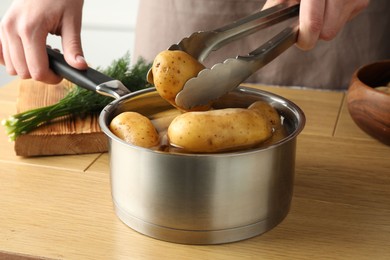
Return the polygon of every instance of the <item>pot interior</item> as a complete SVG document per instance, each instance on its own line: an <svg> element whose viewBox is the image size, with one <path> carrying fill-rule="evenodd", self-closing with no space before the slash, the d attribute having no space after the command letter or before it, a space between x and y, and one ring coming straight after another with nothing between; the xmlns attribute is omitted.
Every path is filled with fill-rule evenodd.
<svg viewBox="0 0 390 260"><path fill-rule="evenodd" d="M246 87L238 87L233 91L228 93L212 104L212 107L216 109L227 108L245 108L257 101L265 101L275 108L281 116L282 122L286 132L285 137L275 142L263 144L260 148L266 148L286 142L297 136L303 129L305 122L305 118L304 114L300 108L292 102L282 97L262 90ZM181 113L165 100L161 98L154 88L150 88L132 93L110 103L102 112L100 118L100 125L103 131L111 138L118 141L123 142L110 131L108 127L112 119L119 114L126 111L132 111L137 112L153 120L158 115L164 114L174 116Z"/></svg>

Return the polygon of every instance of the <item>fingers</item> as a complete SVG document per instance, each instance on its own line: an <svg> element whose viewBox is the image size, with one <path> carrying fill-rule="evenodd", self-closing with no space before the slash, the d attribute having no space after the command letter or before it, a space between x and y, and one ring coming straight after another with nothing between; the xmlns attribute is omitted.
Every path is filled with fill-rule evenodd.
<svg viewBox="0 0 390 260"><path fill-rule="evenodd" d="M72 32L64 31L62 36L63 46L64 57L68 64L75 68L82 70L83 69L87 69L88 67L87 63L84 57L83 52L81 45L81 40L79 34Z"/></svg>
<svg viewBox="0 0 390 260"><path fill-rule="evenodd" d="M28 26L28 23L17 23L14 19L8 18L2 22L1 32L2 44L2 53L7 71L10 75L17 75L22 79L27 79L31 78L38 81L43 81L50 84L55 84L61 81L61 77L57 75L49 69L47 54L45 48L45 43L47 35L43 30L35 30L33 26Z"/></svg>
<svg viewBox="0 0 390 260"><path fill-rule="evenodd" d="M324 40L328 41L334 39L348 21L355 17L359 13L368 6L370 0L319 0L315 1L311 0L302 0L300 7L300 16L299 33L297 43L298 47L304 50L309 50L315 47L318 40Z"/></svg>
<svg viewBox="0 0 390 260"><path fill-rule="evenodd" d="M287 2L290 4L295 4L300 2L300 0L267 0L263 6L262 8L263 10L282 3Z"/></svg>
<svg viewBox="0 0 390 260"><path fill-rule="evenodd" d="M324 17L326 5L326 0L320 0L314 1L308 0L310 1L301 1L300 7L299 26L299 33L297 41L297 45L300 49L305 50L309 50L313 48L316 44L320 36L323 27L324 21Z"/></svg>
<svg viewBox="0 0 390 260"><path fill-rule="evenodd" d="M353 11L352 11L350 16L348 20L349 21L354 18L365 9L367 8L370 3L370 0L360 0L355 7Z"/></svg>
<svg viewBox="0 0 390 260"><path fill-rule="evenodd" d="M2 52L3 47L2 47L1 32L0 34L0 63L1 65L5 65L3 54L3 50Z"/></svg>
<svg viewBox="0 0 390 260"><path fill-rule="evenodd" d="M31 78L35 80L42 81L51 84L55 84L61 81L61 77L55 74L49 68L47 54L45 50L45 43L47 35L43 31L41 27L36 28L37 24L31 24L27 23L23 15L19 15L20 20L16 20L14 15L11 13L10 15L4 18L1 24L1 30L2 58L7 71L10 75L17 75L22 79L27 79Z"/></svg>
<svg viewBox="0 0 390 260"><path fill-rule="evenodd" d="M342 29L347 22L353 18L364 9L368 5L369 1L367 0L357 0L351 1L347 0L343 1L337 0L327 0L327 6L324 17L325 22L322 30L320 35L320 39L328 41L334 39L337 35Z"/></svg>
<svg viewBox="0 0 390 260"><path fill-rule="evenodd" d="M267 0L262 8L263 9L267 9L278 4L285 2L285 0Z"/></svg>
<svg viewBox="0 0 390 260"><path fill-rule="evenodd" d="M56 74L49 68L49 63L46 48L46 36L43 32L42 35L38 35L32 40L26 39L24 43L24 48L23 50L25 54L25 58L27 62L27 66L30 73L30 77L35 80L44 82L50 84L55 84L59 83L63 78Z"/></svg>
<svg viewBox="0 0 390 260"><path fill-rule="evenodd" d="M63 26L61 34L62 34L62 42L64 57L68 64L75 68L80 69L87 69L88 67L87 63L84 57L81 42L81 25L82 17L81 19L82 14L81 12L82 8L78 8L79 12L75 12L65 17L63 23L71 26Z"/></svg>
<svg viewBox="0 0 390 260"><path fill-rule="evenodd" d="M62 78L49 69L49 65L48 56L46 50L46 39L49 33L56 34L63 37L63 49L65 58L70 65L78 69L86 69L88 64L84 61L80 38L82 10L83 0L61 0L56 1L46 0L40 0L40 5L31 1L15 0L4 16L0 24L0 63L5 65L8 73L12 75L19 75L22 79L30 78L52 84L58 83Z"/></svg>
<svg viewBox="0 0 390 260"><path fill-rule="evenodd" d="M321 31L320 38L327 41L331 40L336 37L338 33L345 24L349 18L351 10L345 10L346 6L345 1L335 0L328 0L327 7L324 14L324 19L325 23ZM344 10L341 14L340 10Z"/></svg>
<svg viewBox="0 0 390 260"><path fill-rule="evenodd" d="M7 19L3 18L0 34L2 47L2 60L4 64L6 67L7 72L11 75L16 75L17 73L14 66L12 61L12 57L10 54L10 50L9 46L8 37L9 36L8 31L13 31L10 28L12 24Z"/></svg>
<svg viewBox="0 0 390 260"><path fill-rule="evenodd" d="M30 78L30 74L27 65L26 60L24 55L23 46L21 41L20 38L14 38L16 39L11 39L12 44L7 43L6 45L8 50L8 55L6 55L6 57L7 71L12 75L19 75L20 78L25 79Z"/></svg>
<svg viewBox="0 0 390 260"><path fill-rule="evenodd" d="M326 8L326 0L315 0L317 1L309 0L296 1L288 0L267 0L262 9L266 9L278 4L285 2L293 3L296 2L296 3L300 2L299 31L297 42L298 47L304 50L308 50L313 49L320 37L324 22L324 16Z"/></svg>

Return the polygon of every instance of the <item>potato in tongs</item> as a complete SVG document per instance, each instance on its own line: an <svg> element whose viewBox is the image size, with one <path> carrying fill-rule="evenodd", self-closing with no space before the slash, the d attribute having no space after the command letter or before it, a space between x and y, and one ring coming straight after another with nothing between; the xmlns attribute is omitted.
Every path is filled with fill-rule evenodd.
<svg viewBox="0 0 390 260"><path fill-rule="evenodd" d="M173 105L183 110L204 110L212 101L217 99L224 94L234 89L256 71L271 61L295 43L298 35L298 22L294 22L271 39L246 56L239 56L227 59L222 63L216 64L210 68L205 68L202 63L210 53L233 41L249 35L257 31L298 15L300 6L294 1L290 1L253 14L215 30L196 32L189 37L182 40L177 44L170 46L168 50L157 55L152 67L148 74L148 81L154 85L162 97L167 99ZM171 88L174 81L175 87ZM184 59L188 63L182 63Z"/></svg>

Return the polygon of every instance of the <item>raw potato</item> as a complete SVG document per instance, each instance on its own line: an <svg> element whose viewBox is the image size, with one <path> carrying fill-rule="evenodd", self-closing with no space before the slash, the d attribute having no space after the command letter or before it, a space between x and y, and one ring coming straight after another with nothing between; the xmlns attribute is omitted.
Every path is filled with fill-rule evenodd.
<svg viewBox="0 0 390 260"><path fill-rule="evenodd" d="M173 120L168 129L168 138L171 145L182 148L189 152L196 152L200 153L225 151L241 149L251 147L264 141L271 137L272 133L272 129L268 120L261 114L254 110L239 108L225 108L227 109L214 110L202 112L188 112L180 115Z"/></svg>
<svg viewBox="0 0 390 260"><path fill-rule="evenodd" d="M199 72L205 68L204 66L191 56L185 52L177 50L174 51L170 50L166 50L161 52L155 57L151 71L152 74L148 74L148 79L149 83L154 84L160 96L176 107L175 99L177 94L182 90L187 80L197 76ZM208 109L202 106L196 109L204 110Z"/></svg>
<svg viewBox="0 0 390 260"><path fill-rule="evenodd" d="M281 121L279 113L277 112L275 108L270 105L270 104L263 101L256 101L247 108L256 111L257 111L266 117L270 123L273 128L276 129L280 127L281 127Z"/></svg>
<svg viewBox="0 0 390 260"><path fill-rule="evenodd" d="M117 136L123 140L134 145L142 147L149 148L155 146L159 144L159 136L155 128L151 122L148 118L138 113L134 112L123 112L115 117L111 122L109 127L112 132Z"/></svg>

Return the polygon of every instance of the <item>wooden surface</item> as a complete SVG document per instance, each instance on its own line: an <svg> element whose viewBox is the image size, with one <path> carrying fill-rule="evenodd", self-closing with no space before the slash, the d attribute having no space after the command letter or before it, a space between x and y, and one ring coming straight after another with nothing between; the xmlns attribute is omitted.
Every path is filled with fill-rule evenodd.
<svg viewBox="0 0 390 260"><path fill-rule="evenodd" d="M48 124L18 138L15 143L15 151L17 155L22 156L56 155L73 154L79 154L105 152L108 150L106 136L101 130L98 123L98 114L85 117L81 119L77 117L69 117L58 120L54 123ZM68 88L72 85L68 82L64 81L57 85L48 85L32 80L18 80L10 84L18 88L17 112L23 112L32 109L51 105L56 103L68 93Z"/></svg>
<svg viewBox="0 0 390 260"><path fill-rule="evenodd" d="M274 229L258 237L235 243L212 246L195 246L175 244L156 240L140 234L125 226L115 215L111 199L108 155L106 153L28 158L17 157L3 130L0 134L0 257L7 256L39 258L60 259L251 259L390 259L390 147L380 143L365 134L353 123L347 111L344 93L271 87L260 87L290 99L299 105L305 112L307 119L306 127L298 139L294 193L291 211L285 220ZM11 84L0 89L0 119L15 113L17 89Z"/></svg>

